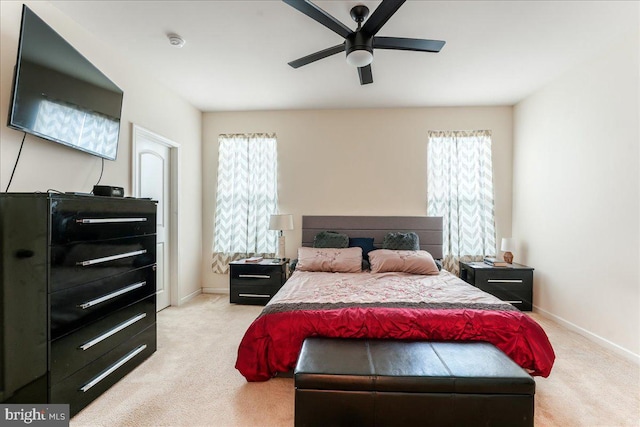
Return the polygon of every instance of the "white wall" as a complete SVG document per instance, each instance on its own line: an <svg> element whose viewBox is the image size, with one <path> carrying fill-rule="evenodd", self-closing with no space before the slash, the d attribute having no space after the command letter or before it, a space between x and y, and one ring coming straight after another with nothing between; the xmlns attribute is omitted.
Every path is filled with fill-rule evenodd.
<svg viewBox="0 0 640 427"><path fill-rule="evenodd" d="M217 136L222 133L271 132L277 133L279 164L279 196L280 212L294 214L294 230L286 234L287 241L286 252L288 257L295 257L301 241L301 216L329 214L340 215L426 215L427 183L427 130L442 130L489 129L493 131L493 152L495 169L496 217L498 238L511 234L512 128L512 107L482 107L478 108L434 108L288 111L206 113L203 117L203 205L204 210L203 245L205 249L203 273L205 291L228 292L228 276L212 274L210 266L213 231L218 148Z"/></svg>
<svg viewBox="0 0 640 427"><path fill-rule="evenodd" d="M184 100L151 79L143 71L128 65L126 60L118 56L118 52L102 43L86 30L46 2L30 1L25 3L120 87L125 91L117 161L106 161L101 184L124 186L126 195L131 195L131 136L133 122L180 144L181 150L181 174L179 178L180 218L179 228L181 236L179 244L180 257L179 272L182 300L201 291L202 240L201 235L202 206L201 201L201 113ZM27 134L25 143L10 190L14 192L46 191L51 188L60 191L90 192L100 176L101 159ZM0 119L4 121L8 115L13 71L16 61L22 2L4 1L0 2L1 31L0 48ZM2 125L0 129L0 191L5 190L16 159L23 134Z"/></svg>
<svg viewBox="0 0 640 427"><path fill-rule="evenodd" d="M516 106L514 110L514 157L513 236L523 244L516 257L535 268L534 301L537 310L635 360L640 360L640 239L639 180L640 100L639 34L635 33L609 46L590 62L580 65Z"/></svg>

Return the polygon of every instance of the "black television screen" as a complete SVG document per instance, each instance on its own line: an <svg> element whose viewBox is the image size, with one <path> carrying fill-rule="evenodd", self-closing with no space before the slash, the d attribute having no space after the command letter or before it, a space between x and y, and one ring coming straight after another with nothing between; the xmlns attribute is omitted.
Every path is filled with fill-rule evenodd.
<svg viewBox="0 0 640 427"><path fill-rule="evenodd" d="M111 160L116 160L120 125L123 91L119 88L49 26L27 7L23 5L20 37L8 123L9 127Z"/></svg>

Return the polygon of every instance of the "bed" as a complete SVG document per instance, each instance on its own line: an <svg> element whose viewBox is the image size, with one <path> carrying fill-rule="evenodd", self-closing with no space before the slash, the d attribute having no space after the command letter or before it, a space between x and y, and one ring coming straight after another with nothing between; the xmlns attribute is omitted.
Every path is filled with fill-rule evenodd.
<svg viewBox="0 0 640 427"><path fill-rule="evenodd" d="M544 330L530 317L509 304L468 284L445 270L419 274L398 271L372 272L368 270L360 272L301 271L297 268L285 284L248 328L239 346L236 367L248 381L265 381L280 373L290 372L294 368L304 339L312 336L356 338L447 341L487 341L499 348L530 374L547 377L550 373L556 356ZM435 259L442 258L442 219L438 217L317 216L302 216L302 251L313 246L314 240L319 233L331 231L346 235L351 238L373 238L374 249L380 248L387 234L397 232L413 232L419 239L419 253L427 252Z"/></svg>

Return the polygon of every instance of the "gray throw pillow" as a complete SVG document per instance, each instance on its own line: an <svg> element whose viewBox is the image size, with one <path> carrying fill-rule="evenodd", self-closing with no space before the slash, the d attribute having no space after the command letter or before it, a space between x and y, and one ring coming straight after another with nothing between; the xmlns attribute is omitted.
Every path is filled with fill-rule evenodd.
<svg viewBox="0 0 640 427"><path fill-rule="evenodd" d="M383 249L396 250L419 250L419 239L418 235L414 232L392 232L387 234L384 238L382 245Z"/></svg>
<svg viewBox="0 0 640 427"><path fill-rule="evenodd" d="M315 248L347 248L349 244L349 239L347 235L343 234L333 231L323 231L315 235L313 246Z"/></svg>

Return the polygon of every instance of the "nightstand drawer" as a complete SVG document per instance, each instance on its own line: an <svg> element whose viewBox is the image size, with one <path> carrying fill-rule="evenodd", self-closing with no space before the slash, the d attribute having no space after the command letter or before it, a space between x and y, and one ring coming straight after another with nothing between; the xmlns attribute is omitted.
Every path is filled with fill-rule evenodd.
<svg viewBox="0 0 640 427"><path fill-rule="evenodd" d="M231 264L231 279L234 280L253 281L257 280L262 281L266 280L281 281L285 273L285 270L283 266L278 264L270 265L257 264L255 265L246 264L240 265L235 265Z"/></svg>
<svg viewBox="0 0 640 427"><path fill-rule="evenodd" d="M232 285L230 292L230 303L253 304L258 304L265 305L275 294L280 289L281 284L276 285L262 286Z"/></svg>
<svg viewBox="0 0 640 427"><path fill-rule="evenodd" d="M492 291L519 292L525 292L531 289L530 282L524 279L512 279L504 280L491 279L484 281L476 281L475 286L487 292Z"/></svg>
<svg viewBox="0 0 640 427"><path fill-rule="evenodd" d="M243 273L245 274L240 274L236 277L232 277L233 285L254 286L261 286L278 285L283 283L283 275L276 273L267 274L251 273Z"/></svg>
<svg viewBox="0 0 640 427"><path fill-rule="evenodd" d="M493 267L480 262L460 262L460 278L470 284L507 302L524 311L531 311L533 298L533 268L514 263L507 267Z"/></svg>
<svg viewBox="0 0 640 427"><path fill-rule="evenodd" d="M525 290L490 290L479 288L486 292L491 294L495 296L503 301L507 302L513 305L517 308L523 311L532 311L532 294L531 289Z"/></svg>
<svg viewBox="0 0 640 427"><path fill-rule="evenodd" d="M230 263L230 303L247 304L257 304L264 305L274 296L286 281L286 273L287 261L277 261L265 260L259 263L247 263L243 261L237 261Z"/></svg>
<svg viewBox="0 0 640 427"><path fill-rule="evenodd" d="M475 286L498 286L527 285L532 283L533 271L529 270L504 268L492 268L494 269L480 270L476 270L475 275Z"/></svg>

